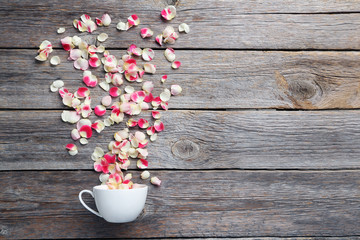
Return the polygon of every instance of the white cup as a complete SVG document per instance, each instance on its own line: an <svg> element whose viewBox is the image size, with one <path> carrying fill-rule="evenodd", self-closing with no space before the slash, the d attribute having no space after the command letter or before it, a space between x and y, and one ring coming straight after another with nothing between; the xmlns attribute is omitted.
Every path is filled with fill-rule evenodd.
<svg viewBox="0 0 360 240"><path fill-rule="evenodd" d="M115 189L111 190L105 185L100 185L93 187L93 191L87 190L82 190L79 194L79 199L82 205L88 210L94 214L105 219L107 221L113 223L122 223L134 221L139 215L142 211L144 207L147 195L148 189L147 185L139 184L134 184L132 189ZM95 203L97 208L99 212L97 212L86 205L82 199L82 193L88 193L95 199Z"/></svg>

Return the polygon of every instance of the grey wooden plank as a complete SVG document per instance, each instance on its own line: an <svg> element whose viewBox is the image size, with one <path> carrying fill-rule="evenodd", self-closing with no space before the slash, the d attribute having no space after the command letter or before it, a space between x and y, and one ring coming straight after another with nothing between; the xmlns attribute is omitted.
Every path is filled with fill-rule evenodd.
<svg viewBox="0 0 360 240"><path fill-rule="evenodd" d="M359 169L360 144L359 111L308 111L304 112L284 111L169 111L162 113L162 120L165 125L165 130L159 134L157 141L149 143L149 169L227 169L231 168L250 169ZM74 157L69 156L65 149L65 144L73 142L70 137L70 132L76 126L66 123L62 123L60 117L61 111L0 111L0 149L2 153L0 161L0 170L18 170L25 169L29 170L46 169L92 169L93 162L90 157L96 145L106 149L115 132L124 128L125 123L107 128L100 134L94 133L87 146L81 146L78 142L79 154ZM152 122L149 111L140 115ZM136 161L132 160L131 170L135 168ZM136 126L132 131L138 130Z"/></svg>
<svg viewBox="0 0 360 240"><path fill-rule="evenodd" d="M183 22L189 23L191 27L191 35L181 36L175 47L188 48L206 48L287 49L360 49L359 24L359 15L360 7L358 1L353 0L347 1L284 1L217 1L178 1L178 16L168 24L176 26ZM138 30L142 27L151 27L156 33L160 33L167 24L159 18L160 12L168 1L137 1L135 5L130 1L122 1L120 5L115 1L107 1L105 5L95 1L53 1L3 1L0 12L3 23L0 27L1 35L0 47L37 47L43 39L47 38L57 46L59 45L56 29L62 25L68 28L67 34L73 35L77 32L72 27L72 20L84 13L99 17L105 12L109 12L115 21L110 28L100 30L110 33L111 37L106 45L113 47L122 47L133 43L149 46L149 41L141 41ZM133 13L138 14L143 23L136 29L133 29L127 33L119 33L115 28L117 21L124 20ZM322 14L328 12L338 13L349 12L355 12L351 14ZM149 47L155 47L156 43L152 43Z"/></svg>
<svg viewBox="0 0 360 240"><path fill-rule="evenodd" d="M358 171L317 171L313 172L263 171L155 171L151 173L163 179L162 186L158 188L151 186L144 213L136 222L125 224L109 224L84 209L77 199L78 192L83 189L88 189L97 184L97 174L89 171L53 171L49 172L29 171L21 172L3 172L0 176L0 184L2 191L0 195L1 203L0 208L2 213L0 218L3 237L14 239L19 238L119 238L139 238L194 237L266 237L327 236L342 237L359 235L360 227L359 216L360 176ZM92 202L90 195L86 201ZM139 175L133 171L134 176Z"/></svg>
<svg viewBox="0 0 360 240"><path fill-rule="evenodd" d="M162 50L156 50L153 62L158 67L156 75L145 74L144 81L152 80L155 85L154 95L160 94L164 87L168 88L173 84L180 84L183 89L182 95L170 99L170 108L185 109L203 109L262 108L303 109L360 108L359 88L360 84L360 52L302 52L222 51L176 51L177 58L182 62L182 67L176 70L172 70L169 63L164 59ZM72 62L67 61L67 52L60 50L55 50L52 56L59 55L62 61L61 65L54 67L50 67L49 62L39 63L34 60L36 50L2 50L0 54L0 108L10 108L17 109L21 108L38 109L64 108L59 95L50 92L49 86L55 80L62 79L70 91L74 92L79 86L85 86L82 82L82 71L73 69ZM93 107L100 103L100 99L107 94L98 86L92 90ZM103 81L104 71L100 68L92 72ZM142 84L125 82L122 88L127 85L131 85L140 90ZM169 78L165 84L160 84L160 79L163 74L167 74ZM126 52L111 50L114 55L120 58ZM139 67L143 64L139 59Z"/></svg>

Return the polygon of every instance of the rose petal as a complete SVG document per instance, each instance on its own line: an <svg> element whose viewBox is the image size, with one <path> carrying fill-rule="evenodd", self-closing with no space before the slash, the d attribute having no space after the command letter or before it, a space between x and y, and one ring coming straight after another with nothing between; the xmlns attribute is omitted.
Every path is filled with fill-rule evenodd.
<svg viewBox="0 0 360 240"><path fill-rule="evenodd" d="M61 115L61 117L64 122L75 123L79 121L80 119L80 115L75 111L66 111L64 110Z"/></svg>
<svg viewBox="0 0 360 240"><path fill-rule="evenodd" d="M100 66L101 65L101 61L98 56L97 54L92 54L89 59L88 62L91 67L95 68Z"/></svg>
<svg viewBox="0 0 360 240"><path fill-rule="evenodd" d="M153 99L151 103L152 103L152 105L154 108L155 109L161 104L161 100L160 97L157 97Z"/></svg>
<svg viewBox="0 0 360 240"><path fill-rule="evenodd" d="M161 101L166 102L168 102L170 100L171 94L170 90L166 89L164 89L164 90L160 95L160 97Z"/></svg>
<svg viewBox="0 0 360 240"><path fill-rule="evenodd" d="M168 109L168 103L166 102L161 102L161 106L163 110L164 109L166 112Z"/></svg>
<svg viewBox="0 0 360 240"><path fill-rule="evenodd" d="M153 31L151 29L147 28L143 28L140 30L140 34L142 38L145 38L153 36Z"/></svg>
<svg viewBox="0 0 360 240"><path fill-rule="evenodd" d="M128 19L128 22L130 26L136 26L140 24L140 20L137 15L133 14L135 15L131 15Z"/></svg>
<svg viewBox="0 0 360 240"><path fill-rule="evenodd" d="M99 83L99 85L103 90L108 91L109 91L110 87L110 86L107 82L103 81L104 82Z"/></svg>
<svg viewBox="0 0 360 240"><path fill-rule="evenodd" d="M171 66L172 66L173 69L177 69L181 66L181 62L179 61L174 61Z"/></svg>
<svg viewBox="0 0 360 240"><path fill-rule="evenodd" d="M176 56L175 57L175 53L174 49L170 48L168 48L164 51L164 55L166 59L170 62L173 62L174 61Z"/></svg>
<svg viewBox="0 0 360 240"><path fill-rule="evenodd" d="M155 40L161 47L162 45L163 39L163 35L161 34L160 34L156 36Z"/></svg>
<svg viewBox="0 0 360 240"><path fill-rule="evenodd" d="M80 144L84 145L88 144L88 140L85 138L81 138L80 140Z"/></svg>
<svg viewBox="0 0 360 240"><path fill-rule="evenodd" d="M123 75L119 73L114 73L116 74L112 74L111 79L111 83L115 86L121 86L123 83Z"/></svg>
<svg viewBox="0 0 360 240"><path fill-rule="evenodd" d="M147 134L150 136L154 134L155 134L155 130L154 126L151 126L147 128Z"/></svg>
<svg viewBox="0 0 360 240"><path fill-rule="evenodd" d="M74 45L72 41L72 37L66 36L68 37L66 37L62 39L61 38L61 43L64 49L64 50L69 51L73 48L74 48Z"/></svg>
<svg viewBox="0 0 360 240"><path fill-rule="evenodd" d="M80 127L79 132L81 137L86 138L91 138L92 134L92 130L90 126L86 125L82 125L84 126Z"/></svg>
<svg viewBox="0 0 360 240"><path fill-rule="evenodd" d="M112 102L112 100L111 96L104 96L101 101L102 105L108 107L106 106L110 106Z"/></svg>
<svg viewBox="0 0 360 240"><path fill-rule="evenodd" d="M155 54L153 50L149 48L144 48L142 52L142 56L143 60L147 61L151 61L154 57Z"/></svg>
<svg viewBox="0 0 360 240"><path fill-rule="evenodd" d="M144 180L149 178L150 176L150 175L149 171L143 171L141 174L141 179L143 179Z"/></svg>
<svg viewBox="0 0 360 240"><path fill-rule="evenodd" d="M156 133L150 136L150 141L155 141L157 138L157 134Z"/></svg>
<svg viewBox="0 0 360 240"><path fill-rule="evenodd" d="M160 132L164 130L164 125L160 120L156 120L154 123L155 130L158 132Z"/></svg>
<svg viewBox="0 0 360 240"><path fill-rule="evenodd" d="M82 55L82 51L79 49L71 49L70 51L69 60L75 60L79 59Z"/></svg>
<svg viewBox="0 0 360 240"><path fill-rule="evenodd" d="M105 115L106 111L106 107L105 107L102 105L97 105L94 110L94 111L97 116L101 116Z"/></svg>
<svg viewBox="0 0 360 240"><path fill-rule="evenodd" d="M82 58L78 58L75 62L74 60L74 67L77 69L83 70L83 71L88 69L89 65L88 61L87 60Z"/></svg>
<svg viewBox="0 0 360 240"><path fill-rule="evenodd" d="M64 86L64 82L61 80L56 80L51 84L56 88L62 88Z"/></svg>
<svg viewBox="0 0 360 240"><path fill-rule="evenodd" d="M178 28L179 30L179 32L183 32L188 33L190 32L190 30L189 26L185 23L181 23Z"/></svg>
<svg viewBox="0 0 360 240"><path fill-rule="evenodd" d="M156 66L152 64L148 63L145 63L144 65L144 69L146 73L148 73L155 74L156 70Z"/></svg>
<svg viewBox="0 0 360 240"><path fill-rule="evenodd" d="M175 6L168 6L164 8L161 12L161 16L166 20L172 20L176 15L176 10Z"/></svg>
<svg viewBox="0 0 360 240"><path fill-rule="evenodd" d="M77 128L79 131L81 127L84 126L91 126L92 124L90 120L88 119L81 119L77 124Z"/></svg>
<svg viewBox="0 0 360 240"><path fill-rule="evenodd" d="M110 18L109 13L108 15L107 13L103 15L101 19L103 26L109 26L111 23L111 16Z"/></svg>
<svg viewBox="0 0 360 240"><path fill-rule="evenodd" d="M134 88L131 86L126 86L125 88L125 92L130 94L134 92Z"/></svg>
<svg viewBox="0 0 360 240"><path fill-rule="evenodd" d="M96 132L100 133L103 129L104 131L105 126L104 122L100 121L102 120L98 120L96 121L91 125L91 129L92 127L95 131L96 129Z"/></svg>
<svg viewBox="0 0 360 240"><path fill-rule="evenodd" d="M58 34L61 34L65 32L65 28L61 27L62 28L58 28L57 31Z"/></svg>
<svg viewBox="0 0 360 240"><path fill-rule="evenodd" d="M81 136L80 135L79 131L77 129L74 129L71 131L71 135L72 139L76 141L76 140L80 139Z"/></svg>
<svg viewBox="0 0 360 240"><path fill-rule="evenodd" d="M121 31L126 31L130 28L129 27L128 23L125 23L120 21L117 25L116 28Z"/></svg>
<svg viewBox="0 0 360 240"><path fill-rule="evenodd" d="M161 83L165 83L165 82L167 79L167 75L163 75L161 78Z"/></svg>
<svg viewBox="0 0 360 240"><path fill-rule="evenodd" d="M133 127L137 126L137 121L131 118L127 121L127 126L129 127Z"/></svg>
<svg viewBox="0 0 360 240"><path fill-rule="evenodd" d="M55 92L58 91L58 88L56 87L52 84L51 83L50 88L51 92Z"/></svg>
<svg viewBox="0 0 360 240"><path fill-rule="evenodd" d="M139 159L137 162L137 167L140 169L146 169L148 166L148 161L145 159Z"/></svg>
<svg viewBox="0 0 360 240"><path fill-rule="evenodd" d="M50 64L52 65L56 65L60 64L60 58L57 56L53 56L50 60Z"/></svg>
<svg viewBox="0 0 360 240"><path fill-rule="evenodd" d="M162 114L158 111L152 111L152 117L155 119L160 119L161 115Z"/></svg>
<svg viewBox="0 0 360 240"><path fill-rule="evenodd" d="M104 33L102 33L97 36L97 40L100 42L103 42L107 40L108 38L108 34Z"/></svg>
<svg viewBox="0 0 360 240"><path fill-rule="evenodd" d="M182 88L178 85L171 85L171 94L175 96L180 94L182 92Z"/></svg>
<svg viewBox="0 0 360 240"><path fill-rule="evenodd" d="M150 181L153 185L160 186L161 184L161 180L160 179L156 177L152 177Z"/></svg>
<svg viewBox="0 0 360 240"><path fill-rule="evenodd" d="M117 87L114 87L110 88L109 92L110 96L115 98L116 97L120 96L121 93L121 89Z"/></svg>
<svg viewBox="0 0 360 240"><path fill-rule="evenodd" d="M149 126L149 122L146 120L142 118L138 120L138 126L143 129L150 127Z"/></svg>

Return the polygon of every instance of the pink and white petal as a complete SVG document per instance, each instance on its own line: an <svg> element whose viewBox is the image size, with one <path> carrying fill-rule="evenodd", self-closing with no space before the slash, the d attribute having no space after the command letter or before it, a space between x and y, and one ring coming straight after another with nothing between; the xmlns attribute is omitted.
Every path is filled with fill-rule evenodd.
<svg viewBox="0 0 360 240"><path fill-rule="evenodd" d="M92 111L92 110L89 104L83 104L85 103L81 104L81 114L83 118L87 118L91 115Z"/></svg>
<svg viewBox="0 0 360 240"><path fill-rule="evenodd" d="M127 122L127 126L129 127L133 127L137 126L137 121L132 118L130 118Z"/></svg>
<svg viewBox="0 0 360 240"><path fill-rule="evenodd" d="M161 100L160 97L157 97L153 99L152 102L151 101L153 107L157 107L161 104Z"/></svg>
<svg viewBox="0 0 360 240"><path fill-rule="evenodd" d="M101 101L102 105L106 107L110 106L112 102L112 100L111 96L104 96Z"/></svg>
<svg viewBox="0 0 360 240"><path fill-rule="evenodd" d="M148 103L152 102L154 98L152 94L153 93L149 93L145 96L144 101L144 102Z"/></svg>
<svg viewBox="0 0 360 240"><path fill-rule="evenodd" d="M97 105L94 110L95 114L98 116L102 116L106 114L106 107L102 105Z"/></svg>
<svg viewBox="0 0 360 240"><path fill-rule="evenodd" d="M94 122L95 123L90 126L99 133L103 130L104 130L105 126L103 121L99 120L98 120Z"/></svg>
<svg viewBox="0 0 360 240"><path fill-rule="evenodd" d="M170 37L171 34L175 32L174 28L171 26L167 26L164 30L162 36L163 34L163 38L167 38Z"/></svg>
<svg viewBox="0 0 360 240"><path fill-rule="evenodd" d="M140 104L141 110L148 110L150 107L148 103L146 102L141 102Z"/></svg>
<svg viewBox="0 0 360 240"><path fill-rule="evenodd" d="M163 121L157 120L154 122L154 127L157 132L160 132L164 130L164 124L161 122Z"/></svg>
<svg viewBox="0 0 360 240"><path fill-rule="evenodd" d="M84 126L80 127L79 132L81 137L87 138L91 138L92 134L92 129L91 127L87 125L82 125Z"/></svg>
<svg viewBox="0 0 360 240"><path fill-rule="evenodd" d="M77 129L74 129L71 131L71 135L72 139L76 141L76 140L80 139L81 136L80 135L79 131Z"/></svg>
<svg viewBox="0 0 360 240"><path fill-rule="evenodd" d="M108 26L111 24L111 16L110 18L109 13L108 15L107 13L103 15L101 19L103 25L107 27Z"/></svg>
<svg viewBox="0 0 360 240"><path fill-rule="evenodd" d="M119 97L121 93L121 89L117 87L112 87L111 89L110 87L109 93L111 97L116 98L114 97Z"/></svg>
<svg viewBox="0 0 360 240"><path fill-rule="evenodd" d="M72 105L73 95L70 93L66 93L68 94L65 94L62 100L62 101L65 106L72 107Z"/></svg>
<svg viewBox="0 0 360 240"><path fill-rule="evenodd" d="M84 126L91 126L92 124L90 120L88 119L80 119L82 120L78 121L77 125L77 129L80 130L81 127Z"/></svg>
<svg viewBox="0 0 360 240"><path fill-rule="evenodd" d="M150 180L151 184L152 184L156 186L160 186L161 184L161 180L157 177L152 177Z"/></svg>
<svg viewBox="0 0 360 240"><path fill-rule="evenodd" d="M118 112L120 113L111 113L110 119L111 119L116 123L118 124L123 121L124 117L124 113Z"/></svg>
<svg viewBox="0 0 360 240"><path fill-rule="evenodd" d="M78 147L74 144L70 143L66 145L66 149L69 151L78 149L76 148Z"/></svg>
<svg viewBox="0 0 360 240"><path fill-rule="evenodd" d="M161 34L160 34L156 36L155 40L161 47L162 45L163 39L163 35Z"/></svg>
<svg viewBox="0 0 360 240"><path fill-rule="evenodd" d="M140 24L140 20L137 15L133 14L135 15L131 15L128 19L128 22L130 26L136 26Z"/></svg>
<svg viewBox="0 0 360 240"><path fill-rule="evenodd" d="M95 54L91 55L88 61L90 66L94 68L99 67L101 65L101 61L97 55L98 54Z"/></svg>
<svg viewBox="0 0 360 240"><path fill-rule="evenodd" d="M74 60L74 61L78 59L82 56L82 51L79 49L71 49L70 51L69 60Z"/></svg>
<svg viewBox="0 0 360 240"><path fill-rule="evenodd" d="M69 51L73 48L74 48L73 42L72 41L72 37L66 36L68 37L66 37L62 39L61 38L61 43L64 49L64 50Z"/></svg>
<svg viewBox="0 0 360 240"><path fill-rule="evenodd" d="M142 38L145 38L153 36L153 31L151 29L147 28L143 28L140 30L140 34Z"/></svg>
<svg viewBox="0 0 360 240"><path fill-rule="evenodd" d="M63 87L59 89L59 93L62 98L68 93L70 92L65 88Z"/></svg>
<svg viewBox="0 0 360 240"><path fill-rule="evenodd" d="M161 12L161 16L166 20L172 20L176 15L176 10L175 6L168 6L164 8Z"/></svg>
<svg viewBox="0 0 360 240"><path fill-rule="evenodd" d="M161 102L161 108L166 111L168 110L168 102Z"/></svg>
<svg viewBox="0 0 360 240"><path fill-rule="evenodd" d="M149 171L146 171L146 170L142 172L141 175L141 179L143 179L144 180L149 178L150 176L150 175Z"/></svg>
<svg viewBox="0 0 360 240"><path fill-rule="evenodd" d="M161 117L161 113L158 111L152 111L152 117L155 119L160 119Z"/></svg>
<svg viewBox="0 0 360 240"><path fill-rule="evenodd" d="M138 157L141 158L145 159L148 155L148 150L146 149L138 148L135 150L137 150L139 154Z"/></svg>
<svg viewBox="0 0 360 240"><path fill-rule="evenodd" d="M171 94L170 89L169 91L166 87L164 90L160 95L160 97L161 101L166 102L168 102L170 100Z"/></svg>
<svg viewBox="0 0 360 240"><path fill-rule="evenodd" d="M112 75L111 79L111 83L115 86L121 86L123 83L123 75L119 73L116 73Z"/></svg>
<svg viewBox="0 0 360 240"><path fill-rule="evenodd" d="M174 49L172 48L168 48L164 51L164 55L166 59L170 62L173 62L175 59L176 58Z"/></svg>
<svg viewBox="0 0 360 240"><path fill-rule="evenodd" d="M146 73L155 74L156 70L156 66L152 64L148 63L145 63L144 66L144 70Z"/></svg>
<svg viewBox="0 0 360 240"><path fill-rule="evenodd" d="M90 91L88 88L84 87L81 87L75 92L75 96L78 98L84 98L89 96L90 95Z"/></svg>
<svg viewBox="0 0 360 240"><path fill-rule="evenodd" d="M40 51L41 50L48 48L52 48L52 45L50 41L46 40L42 41L42 42L39 47Z"/></svg>
<svg viewBox="0 0 360 240"><path fill-rule="evenodd" d="M144 48L142 52L142 56L143 60L148 61L154 60L153 59L155 54L153 50L149 48Z"/></svg>
<svg viewBox="0 0 360 240"><path fill-rule="evenodd" d="M175 96L180 94L182 92L182 88L178 85L171 85L171 94Z"/></svg>
<svg viewBox="0 0 360 240"><path fill-rule="evenodd" d="M96 17L95 20L96 24L99 26L103 26L102 20Z"/></svg>
<svg viewBox="0 0 360 240"><path fill-rule="evenodd" d="M138 125L139 127L144 129L149 127L149 122L146 120L142 118L138 120Z"/></svg>
<svg viewBox="0 0 360 240"><path fill-rule="evenodd" d="M147 134L150 136L154 134L155 134L155 130L154 126L151 126L147 128Z"/></svg>
<svg viewBox="0 0 360 240"><path fill-rule="evenodd" d="M140 169L146 169L148 166L148 161L145 159L139 159L137 162L137 167Z"/></svg>
<svg viewBox="0 0 360 240"><path fill-rule="evenodd" d="M91 33L97 29L97 25L96 24L94 21L89 21L86 23L87 29L87 30L90 34Z"/></svg>
<svg viewBox="0 0 360 240"><path fill-rule="evenodd" d="M135 91L137 92L133 92L130 96L132 101L137 102L135 103L139 103L143 102L146 95L144 91Z"/></svg>
<svg viewBox="0 0 360 240"><path fill-rule="evenodd" d="M74 60L74 68L76 69L83 70L83 71L88 69L89 65L88 61L87 60L82 58L78 58L75 62Z"/></svg>
<svg viewBox="0 0 360 240"><path fill-rule="evenodd" d="M172 66L173 69L177 69L181 66L181 62L179 61L174 61L171 66Z"/></svg>
<svg viewBox="0 0 360 240"><path fill-rule="evenodd" d="M85 22L85 23L90 20L91 20L91 18L88 14L84 14L80 16L81 21Z"/></svg>
<svg viewBox="0 0 360 240"><path fill-rule="evenodd" d="M165 82L167 79L167 75L163 75L161 78L161 83L165 83Z"/></svg>

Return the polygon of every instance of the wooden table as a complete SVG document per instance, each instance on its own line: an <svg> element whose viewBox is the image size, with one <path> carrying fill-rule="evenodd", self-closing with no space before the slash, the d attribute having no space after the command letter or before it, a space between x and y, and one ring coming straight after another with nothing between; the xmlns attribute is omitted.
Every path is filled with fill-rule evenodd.
<svg viewBox="0 0 360 240"><path fill-rule="evenodd" d="M276 237L360 237L360 229L360 77L360 2L356 0L338 1L333 0L303 1L290 0L226 1L161 1L157 0L119 1L55 1L1 0L0 69L0 148L1 152L0 199L0 238L73 238L145 238ZM155 92L160 93L162 89L176 83L182 86L183 94L169 101L170 110L162 114L166 128L149 147L150 172L162 179L162 187L151 186L144 213L136 222L125 224L110 224L90 213L82 207L77 197L79 191L98 184L98 173L94 172L90 156L95 146L106 147L114 132L125 127L124 122L92 137L88 145L79 147L79 155L70 157L63 147L69 142L72 125L61 122L60 113L65 109L59 96L50 92L49 87L53 81L61 79L72 92L81 86L82 72L74 69L71 62L66 60L68 53L62 50L59 39L68 35L87 36L77 32L72 26L72 20L85 13L98 18L107 11L113 19L111 27L98 29L89 39L104 31L111 37L103 44L119 58L130 44L156 49L155 62L159 67L156 76L144 76L155 83ZM164 48L139 36L140 27L150 27L158 35L168 24L176 27L182 22L189 23L191 31L188 35L182 34L173 47L183 66L174 72L162 56ZM41 63L34 60L39 44L46 39L51 40L55 49L51 56L59 55L62 61L59 66L51 67L49 61ZM130 14L138 14L142 22L140 26L124 33L115 29L117 21L125 21ZM176 4L178 12L176 18L167 23L160 19L159 12L168 4ZM98 87L92 91L94 107L105 93ZM139 173L133 160L130 170L139 183ZM170 79L163 85L159 84L161 74L168 74ZM66 27L66 32L60 36L55 32L60 27Z"/></svg>

